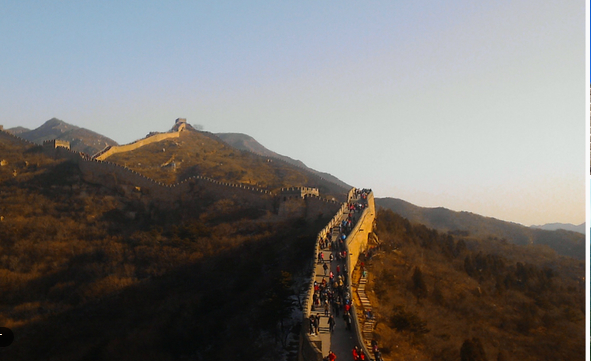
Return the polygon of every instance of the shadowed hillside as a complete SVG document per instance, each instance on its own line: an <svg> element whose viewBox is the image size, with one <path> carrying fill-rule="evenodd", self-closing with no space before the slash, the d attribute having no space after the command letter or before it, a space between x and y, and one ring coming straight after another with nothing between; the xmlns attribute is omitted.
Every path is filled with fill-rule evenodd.
<svg viewBox="0 0 591 361"><path fill-rule="evenodd" d="M196 203L163 212L153 203L144 203L98 184L87 184L76 163L51 159L43 155L40 147L0 134L0 158L5 161L0 172L0 324L13 330L16 339L9 348L0 348L0 358L8 360L35 360L48 359L71 360L157 360L200 359L275 360L282 357L286 337L292 331L291 312L297 305L298 281L307 270L317 232L326 224L327 218L308 222L300 218L277 218L265 212L239 207L224 198L205 204Z"/></svg>
<svg viewBox="0 0 591 361"><path fill-rule="evenodd" d="M42 144L46 140L51 140L56 139L68 141L70 142L71 149L91 155L103 149L108 145L118 145L115 141L90 130L72 125L56 118L52 118L39 127L33 130L24 130L19 127L13 129L17 130L14 134L38 144Z"/></svg>
<svg viewBox="0 0 591 361"><path fill-rule="evenodd" d="M560 254L584 260L585 254L585 235L570 231L562 230L550 231L526 227L515 223L502 221L497 219L483 216L468 212L456 212L442 207L434 208L427 208L419 207L399 199L391 198L376 198L376 205L389 209L413 222L422 223L428 227L443 231L449 231L456 234L468 234L484 238L489 237L503 239L515 244L524 245L529 244L546 245Z"/></svg>

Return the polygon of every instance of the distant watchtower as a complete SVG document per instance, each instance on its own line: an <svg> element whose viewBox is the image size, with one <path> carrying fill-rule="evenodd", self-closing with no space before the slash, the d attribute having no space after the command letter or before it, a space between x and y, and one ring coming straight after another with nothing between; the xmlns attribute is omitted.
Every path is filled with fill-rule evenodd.
<svg viewBox="0 0 591 361"><path fill-rule="evenodd" d="M43 149L46 150L53 150L57 148L58 147L63 147L67 149L70 149L70 142L68 141L53 139L54 140L49 140L43 141Z"/></svg>
<svg viewBox="0 0 591 361"><path fill-rule="evenodd" d="M280 192L280 196L285 200L295 198L303 198L309 195L315 196L319 197L319 189L310 187L291 187L287 188L282 188Z"/></svg>
<svg viewBox="0 0 591 361"><path fill-rule="evenodd" d="M65 148L69 150L70 148L70 142L62 140L52 139L54 140L49 140L43 141L42 150L43 148L43 153L47 156L57 158L58 154L58 148Z"/></svg>
<svg viewBox="0 0 591 361"><path fill-rule="evenodd" d="M178 118L175 120L175 124L172 129L174 131L180 131L184 129L187 125L187 123L186 118Z"/></svg>

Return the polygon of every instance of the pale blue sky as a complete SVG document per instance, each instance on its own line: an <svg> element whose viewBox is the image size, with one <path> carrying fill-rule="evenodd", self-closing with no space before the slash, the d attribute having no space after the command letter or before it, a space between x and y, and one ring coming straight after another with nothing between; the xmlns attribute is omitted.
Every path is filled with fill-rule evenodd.
<svg viewBox="0 0 591 361"><path fill-rule="evenodd" d="M401 198L421 206L443 206L530 225L551 222L582 223L585 219L585 160L588 132L585 17L585 1L400 1L317 2L57 1L3 1L0 7L0 125L34 128L53 117L99 132L123 144L142 137L151 131L167 131L178 116L213 132L241 132L249 134L271 150L301 160L315 169L326 171L355 186L373 188L377 196Z"/></svg>

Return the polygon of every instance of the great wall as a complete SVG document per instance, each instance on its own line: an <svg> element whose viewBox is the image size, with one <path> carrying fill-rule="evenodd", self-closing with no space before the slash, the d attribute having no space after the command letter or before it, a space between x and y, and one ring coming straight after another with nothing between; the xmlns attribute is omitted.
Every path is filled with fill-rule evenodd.
<svg viewBox="0 0 591 361"><path fill-rule="evenodd" d="M168 185L145 176L127 167L118 164L103 160L107 155L139 148L146 145L166 139L177 137L185 128L185 122L177 120L172 132L154 134L130 144L118 147L108 147L103 151L92 157L86 154L69 149L67 142L53 140L43 142L43 152L50 157L70 160L78 165L84 180L90 183L99 184L115 190L127 196L138 199L146 204L155 201L162 207L166 208L175 207L184 202L189 202L195 199L203 199L205 195L213 199L230 199L241 205L252 208L263 209L277 214L281 217L292 216L314 219L321 215L332 214L341 203L321 197L317 193L304 192L299 199L290 199L286 202L280 202L281 197L278 193L252 186L235 183L222 182L204 176L194 176L177 183ZM0 136L18 141L28 146L38 146L38 144L26 140L0 129Z"/></svg>
<svg viewBox="0 0 591 361"><path fill-rule="evenodd" d="M146 137L125 145L117 146L108 146L98 153L92 156L93 159L99 160L103 160L114 154L132 151L149 144L168 139L178 138L183 130L186 129L186 119L182 118L178 118L175 122L175 124L171 132L150 134Z"/></svg>
<svg viewBox="0 0 591 361"><path fill-rule="evenodd" d="M318 234L311 260L310 282L303 305L303 316L298 355L298 361L322 361L326 355L326 345L321 341L314 339L306 332L308 319L312 311L312 300L314 292L314 282L318 275L316 264L316 256L320 250L320 239L340 224L347 210L347 204L353 201L357 191L354 187L348 191L346 202L342 203L320 197L317 189L308 187L296 187L284 188L277 193L255 187L218 181L207 177L195 176L178 183L169 185L156 181L124 166L103 160L112 154L133 150L145 145L166 139L178 137L184 129L184 124L178 126L178 119L172 132L154 134L127 145L113 147L109 147L92 157L86 154L70 150L66 144L56 140L43 142L43 151L46 155L59 159L66 159L77 164L86 182L98 184L114 189L129 197L134 197L148 201L155 201L170 206L177 206L181 202L193 199L202 199L205 193L221 199L231 199L250 206L276 212L279 217L302 217L313 219L330 214L335 214L328 223ZM366 207L356 221L355 225L345 240L347 252L346 263L346 288L352 290L351 277L359 256L366 248L372 232L376 215L373 192L369 192ZM353 303L351 314L355 341L367 355L371 355L364 341L362 327L356 311L356 307ZM0 129L0 138L15 140L27 146L39 145ZM273 209L278 200L280 205Z"/></svg>
<svg viewBox="0 0 591 361"><path fill-rule="evenodd" d="M332 231L337 229L347 210L347 204L353 202L356 189L352 188L347 195L347 199L324 228L318 233L313 254L311 260L311 270L310 281L303 305L303 314L298 361L321 361L325 359L329 349L335 349L338 343L348 343L341 337L336 337L330 334L326 337L314 337L308 332L310 315L314 313L313 304L314 282L325 277L317 263L317 256L322 250L320 246L321 240L326 234L339 234ZM367 206L358 217L354 226L345 239L345 245L347 252L347 256L345 260L346 268L346 289L352 293L352 281L353 271L357 262L359 255L365 251L372 234L376 215L373 192L369 191L367 198ZM352 302L351 307L353 344L358 345L371 361L371 354L367 346L369 342L365 342L362 324L358 317L357 305ZM350 346L344 348L348 354L351 350Z"/></svg>

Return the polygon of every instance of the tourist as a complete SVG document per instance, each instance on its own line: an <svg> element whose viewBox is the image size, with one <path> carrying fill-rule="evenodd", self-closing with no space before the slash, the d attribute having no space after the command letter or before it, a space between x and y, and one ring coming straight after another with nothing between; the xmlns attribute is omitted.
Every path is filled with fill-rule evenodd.
<svg viewBox="0 0 591 361"><path fill-rule="evenodd" d="M357 350L357 346L355 346L352 350L353 360L355 361L359 360L359 355Z"/></svg>
<svg viewBox="0 0 591 361"><path fill-rule="evenodd" d="M334 361L338 358L337 357L333 352L332 350L330 351L329 352L329 353L327 357L328 361Z"/></svg>
<svg viewBox="0 0 591 361"><path fill-rule="evenodd" d="M319 330L320 318L321 317L319 313L315 316L314 323L315 333L318 334L319 334Z"/></svg>

